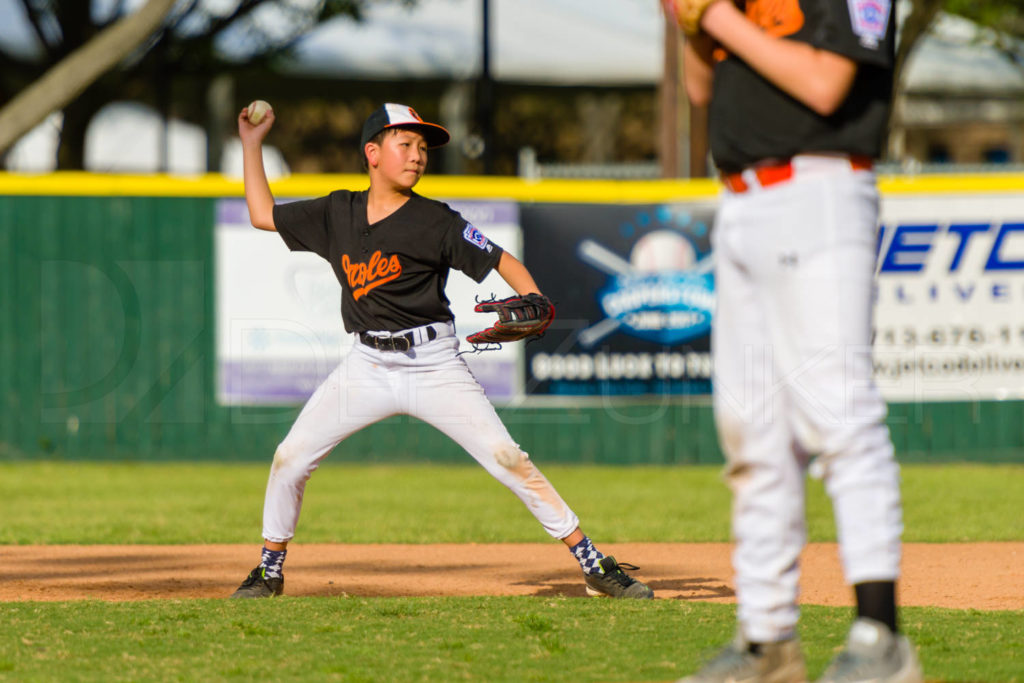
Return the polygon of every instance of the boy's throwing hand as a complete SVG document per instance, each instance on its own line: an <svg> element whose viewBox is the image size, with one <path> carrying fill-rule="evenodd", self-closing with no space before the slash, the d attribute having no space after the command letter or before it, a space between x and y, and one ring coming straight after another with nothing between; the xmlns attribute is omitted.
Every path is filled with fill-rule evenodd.
<svg viewBox="0 0 1024 683"><path fill-rule="evenodd" d="M245 107L241 111L238 117L238 131L243 144L248 144L261 143L266 136L273 124L275 119L275 115L273 109L269 107L261 112L261 116L257 115L258 123L253 123L250 119L249 107Z"/></svg>

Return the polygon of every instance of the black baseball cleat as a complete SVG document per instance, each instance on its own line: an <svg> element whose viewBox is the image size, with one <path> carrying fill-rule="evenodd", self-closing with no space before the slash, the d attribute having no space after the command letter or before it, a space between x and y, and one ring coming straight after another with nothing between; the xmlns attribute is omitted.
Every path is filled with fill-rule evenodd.
<svg viewBox="0 0 1024 683"><path fill-rule="evenodd" d="M599 561L603 574L585 574L586 590L587 594L592 597L603 597L645 599L653 598L653 590L643 583L630 577L624 570L636 571L638 567L629 564L616 562L615 558L611 556L606 556Z"/></svg>
<svg viewBox="0 0 1024 683"><path fill-rule="evenodd" d="M265 578L265 568L261 566L252 570L240 586L230 597L231 599L242 598L268 598L282 595L284 581L283 576L274 578Z"/></svg>

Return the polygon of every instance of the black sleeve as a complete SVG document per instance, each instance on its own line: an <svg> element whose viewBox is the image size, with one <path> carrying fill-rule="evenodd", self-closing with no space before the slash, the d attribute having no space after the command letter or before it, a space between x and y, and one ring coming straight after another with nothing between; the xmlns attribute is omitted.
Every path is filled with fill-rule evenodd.
<svg viewBox="0 0 1024 683"><path fill-rule="evenodd" d="M859 63L891 69L893 64L895 20L892 0L820 0L823 13L822 22L813 42L816 47L838 53Z"/></svg>
<svg viewBox="0 0 1024 683"><path fill-rule="evenodd" d="M328 220L329 196L315 199L297 201L275 205L273 211L274 224L278 232L290 250L314 252L324 258L328 258Z"/></svg>
<svg viewBox="0 0 1024 683"><path fill-rule="evenodd" d="M477 228L453 211L444 232L442 243L442 255L445 262L451 267L461 271L479 283L498 265L503 250L496 244L492 242Z"/></svg>

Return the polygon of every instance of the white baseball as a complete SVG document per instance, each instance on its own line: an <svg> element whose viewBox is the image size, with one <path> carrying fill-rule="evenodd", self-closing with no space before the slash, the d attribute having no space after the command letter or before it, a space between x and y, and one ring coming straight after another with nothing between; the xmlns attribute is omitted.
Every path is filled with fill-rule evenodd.
<svg viewBox="0 0 1024 683"><path fill-rule="evenodd" d="M655 230L641 237L634 246L630 255L630 261L636 271L643 272L672 271L687 270L696 260L695 250L688 240L678 233L670 230Z"/></svg>
<svg viewBox="0 0 1024 683"><path fill-rule="evenodd" d="M247 106L247 117L249 122L254 125L258 125L264 118L267 112L272 109L269 103L263 100L255 100Z"/></svg>

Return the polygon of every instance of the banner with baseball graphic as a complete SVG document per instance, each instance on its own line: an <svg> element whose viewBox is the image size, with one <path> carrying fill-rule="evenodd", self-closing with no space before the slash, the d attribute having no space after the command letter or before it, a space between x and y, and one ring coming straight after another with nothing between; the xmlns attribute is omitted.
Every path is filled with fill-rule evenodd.
<svg viewBox="0 0 1024 683"><path fill-rule="evenodd" d="M543 338L527 344L506 344L499 350L464 357L494 403L517 404L525 397L590 396L709 396L711 389L710 333L715 299L710 236L717 202L711 197L694 201L638 204L489 201L450 201L481 234L521 257L541 288L556 304L556 319ZM888 402L1024 400L1024 323L1019 312L1024 298L1024 221L1016 194L958 193L948 188L933 191L921 180L911 192L882 192L875 302L874 356L875 378ZM217 252L218 396L223 404L302 403L352 343L340 326L336 280L317 256L285 253L278 241L250 228L243 200L222 199L216 229ZM513 293L494 272L480 285L454 272L448 287L460 337L490 325L491 316L472 312L476 299ZM386 277L387 263L380 261L372 267Z"/></svg>
<svg viewBox="0 0 1024 683"><path fill-rule="evenodd" d="M554 299L559 314L543 339L526 345L525 386L528 395L592 395L709 394L711 377L710 332L714 298L709 236L714 211L711 205L692 204L628 205L537 204L521 206L525 263L543 290Z"/></svg>

